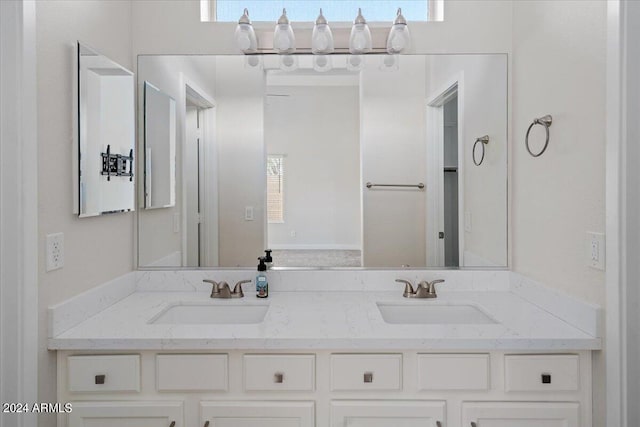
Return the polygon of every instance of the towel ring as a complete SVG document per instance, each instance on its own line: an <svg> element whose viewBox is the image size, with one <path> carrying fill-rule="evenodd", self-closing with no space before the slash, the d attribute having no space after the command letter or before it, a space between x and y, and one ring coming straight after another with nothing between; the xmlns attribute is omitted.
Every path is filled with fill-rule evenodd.
<svg viewBox="0 0 640 427"><path fill-rule="evenodd" d="M488 144L490 139L488 135L484 135L484 136L477 138L473 146L472 151L472 157L473 161L476 166L480 166L483 162L485 155L485 145ZM481 143L482 150L481 155L481 157L479 161L476 160L476 147L478 143Z"/></svg>
<svg viewBox="0 0 640 427"><path fill-rule="evenodd" d="M549 141L550 133L549 128L552 124L552 115L546 115L542 117L534 119L527 131L525 141L526 148L530 155L534 157L538 157L542 155L546 151ZM530 132L534 125L541 125L545 127L546 133L546 138L545 143L542 149L539 153L535 154L531 151L529 144L529 136Z"/></svg>

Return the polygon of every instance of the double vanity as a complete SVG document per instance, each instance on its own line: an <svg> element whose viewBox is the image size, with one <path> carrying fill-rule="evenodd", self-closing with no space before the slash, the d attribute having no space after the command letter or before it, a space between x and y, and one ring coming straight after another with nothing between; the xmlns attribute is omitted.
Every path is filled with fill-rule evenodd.
<svg viewBox="0 0 640 427"><path fill-rule="evenodd" d="M246 283L243 298L211 298L211 284L201 282L205 279L235 283L252 274L247 270L136 271L50 309L51 330L49 347L58 353L58 401L73 402L73 412L60 415L59 426L91 426L117 419L120 426L148 426L259 427L400 426L409 427L495 427L507 425L591 427L591 351L599 349L598 309L554 292L508 271L269 271L271 292L268 299L256 299ZM398 278L414 283L424 280L445 279L446 283L437 286L437 298L405 298Z"/></svg>

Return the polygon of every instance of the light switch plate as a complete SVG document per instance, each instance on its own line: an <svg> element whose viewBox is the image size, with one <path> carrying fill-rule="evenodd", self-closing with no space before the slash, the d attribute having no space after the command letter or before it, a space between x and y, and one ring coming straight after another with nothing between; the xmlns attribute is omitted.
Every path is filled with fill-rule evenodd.
<svg viewBox="0 0 640 427"><path fill-rule="evenodd" d="M51 271L55 270L60 269L64 266L64 233L56 233L54 234L50 234L46 236L46 271Z"/></svg>
<svg viewBox="0 0 640 427"><path fill-rule="evenodd" d="M254 219L254 211L253 206L246 206L245 209L245 218L243 218L247 221L253 221Z"/></svg>
<svg viewBox="0 0 640 427"><path fill-rule="evenodd" d="M605 236L603 233L587 232L586 245L586 253L587 265L594 269L605 270Z"/></svg>

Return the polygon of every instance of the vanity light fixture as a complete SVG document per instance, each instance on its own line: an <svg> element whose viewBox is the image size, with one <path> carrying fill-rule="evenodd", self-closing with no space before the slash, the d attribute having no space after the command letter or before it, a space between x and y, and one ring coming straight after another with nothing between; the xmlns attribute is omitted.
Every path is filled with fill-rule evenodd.
<svg viewBox="0 0 640 427"><path fill-rule="evenodd" d="M274 33L273 46L275 51L280 54L289 54L295 52L295 35L286 14L286 9L283 8L283 12L277 23Z"/></svg>
<svg viewBox="0 0 640 427"><path fill-rule="evenodd" d="M243 14L239 20L235 32L235 39L236 45L243 53L248 54L256 53L258 49L257 38L253 27L249 18L249 13L247 8L245 8Z"/></svg>
<svg viewBox="0 0 640 427"><path fill-rule="evenodd" d="M313 69L318 72L326 72L332 70L332 59L330 55L313 55Z"/></svg>
<svg viewBox="0 0 640 427"><path fill-rule="evenodd" d="M293 71L297 69L298 69L298 57L295 55L287 54L283 54L285 55L280 55L280 69L284 71Z"/></svg>
<svg viewBox="0 0 640 427"><path fill-rule="evenodd" d="M366 21L361 12L361 8L359 8L357 17L355 19L351 31L349 42L349 50L351 54L361 54L371 52L372 48L372 39L370 31Z"/></svg>
<svg viewBox="0 0 640 427"><path fill-rule="evenodd" d="M387 45L386 49L389 54L397 54L405 52L410 48L411 42L411 38L407 22L402 13L401 8L398 8L396 17L391 28L387 38Z"/></svg>
<svg viewBox="0 0 640 427"><path fill-rule="evenodd" d="M316 20L312 33L312 45L311 50L313 54L331 54L334 50L334 44L332 32L325 17L324 18L322 10L320 7L320 13Z"/></svg>
<svg viewBox="0 0 640 427"><path fill-rule="evenodd" d="M362 55L352 54L354 55L350 55L346 58L346 62L347 70L348 70L352 72L356 72L362 70L363 66L364 59Z"/></svg>

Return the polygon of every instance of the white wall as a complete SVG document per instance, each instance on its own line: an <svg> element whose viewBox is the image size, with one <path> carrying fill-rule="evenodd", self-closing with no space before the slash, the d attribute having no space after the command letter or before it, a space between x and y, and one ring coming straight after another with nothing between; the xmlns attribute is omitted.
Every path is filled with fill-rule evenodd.
<svg viewBox="0 0 640 427"><path fill-rule="evenodd" d="M604 272L588 268L586 261L586 231L603 232L605 217L604 199L605 145L605 51L606 1L518 1L514 3L513 40L513 168L513 269L548 285L565 291L581 299L598 304L604 304ZM532 119L550 113L554 120L548 149L540 158L532 158L524 147L524 137ZM531 143L542 135L532 133Z"/></svg>
<svg viewBox="0 0 640 427"><path fill-rule="evenodd" d="M165 259L172 254L182 251L182 235L185 231L181 224L178 232L174 232L173 224L175 215L182 217L183 202L182 157L182 148L184 141L185 112L184 89L181 74L207 92L209 96L215 97L215 57L164 56L160 57L151 55L138 57L138 68L137 77L138 99L142 101L144 80L148 81L160 90L173 98L176 102L176 202L174 207L148 210L143 209L143 188L141 181L138 187L138 233L140 237L138 243L139 265L158 265L159 260ZM142 120L138 120L138 152L142 153L144 142L142 136ZM139 154L138 165L139 171L143 170L143 156ZM138 106L139 118L143 113L143 104L139 101Z"/></svg>
<svg viewBox="0 0 640 427"><path fill-rule="evenodd" d="M266 170L266 154L264 144L264 73L261 67L245 67L245 58L240 56L217 57L216 72L217 131L219 195L219 262L221 266L257 266L257 258L263 255L265 247L266 221L266 186L265 182ZM254 220L250 221L245 220L245 209L248 205L254 207Z"/></svg>
<svg viewBox="0 0 640 427"><path fill-rule="evenodd" d="M317 248L322 249L360 249L361 242L359 115L359 93L357 85L345 86L269 86L266 92L285 96L267 97L265 112L265 142L268 154L281 154L286 156L284 160L284 223L272 223L268 225L268 246L273 249ZM297 235L291 236L293 230Z"/></svg>
<svg viewBox="0 0 640 427"><path fill-rule="evenodd" d="M414 184L426 182L426 126L425 85L426 65L424 56L403 56L399 58L399 68L394 71L383 71L379 69L380 57L365 57L366 66L361 73L361 142L363 182L383 184ZM367 267L383 267L409 265L413 267L426 266L425 230L426 226L426 191L417 189L379 188L363 188L363 265Z"/></svg>
<svg viewBox="0 0 640 427"><path fill-rule="evenodd" d="M466 212L471 215L471 229L462 228L458 231L464 234L464 249L466 253L463 265L468 266L486 265L503 266L507 265L507 216L508 209L507 196L508 151L507 144L508 115L507 102L507 58L504 54L492 56L438 56L429 59L429 80L426 94L436 95L454 80L459 80L458 97L460 114L459 123L462 135L463 159L462 171L464 178L464 209L458 213L463 220ZM485 158L480 166L475 165L472 158L472 149L476 138L489 134L490 140L485 149Z"/></svg>
<svg viewBox="0 0 640 427"><path fill-rule="evenodd" d="M38 160L39 239L41 256L39 260L39 338L40 342L39 365L39 402L55 402L55 356L46 350L47 326L47 307L132 270L133 266L133 213L117 214L92 218L80 219L72 213L73 205L72 176L75 172L72 166L72 126L74 43L79 39L127 68L132 69L131 40L131 1L110 2L100 1L38 1L36 5L37 38L38 120ZM47 273L45 269L45 235L56 232L65 232L65 265L63 269ZM55 426L55 414L40 416L40 426Z"/></svg>

